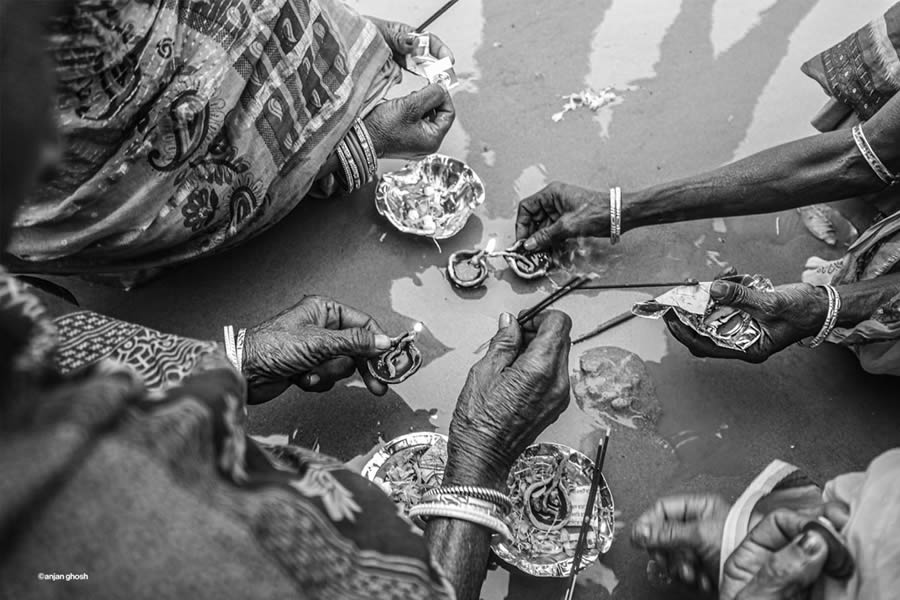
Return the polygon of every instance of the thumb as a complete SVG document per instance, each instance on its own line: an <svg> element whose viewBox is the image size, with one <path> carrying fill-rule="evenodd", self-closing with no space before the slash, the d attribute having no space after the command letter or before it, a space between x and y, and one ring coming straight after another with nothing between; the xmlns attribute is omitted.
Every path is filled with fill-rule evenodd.
<svg viewBox="0 0 900 600"><path fill-rule="evenodd" d="M738 597L741 600L752 598L769 599L773 600L788 597L795 597L797 593L810 587L821 574L828 556L827 543L821 535L814 531L808 531L778 552L772 555Z"/></svg>
<svg viewBox="0 0 900 600"><path fill-rule="evenodd" d="M482 368L487 368L494 374L498 374L516 360L519 354L522 338L520 326L510 313L505 312L500 315L498 330L492 339L485 355L481 360Z"/></svg>
<svg viewBox="0 0 900 600"><path fill-rule="evenodd" d="M567 226L562 218L555 222L535 232L528 238L524 241L524 247L527 251L548 250L554 245L564 241L571 235Z"/></svg>
<svg viewBox="0 0 900 600"><path fill-rule="evenodd" d="M317 350L318 358L322 361L342 356L361 357L370 357L375 356L390 348L391 341L388 336L381 334L376 334L366 328L350 328L339 330L323 330L324 339Z"/></svg>
<svg viewBox="0 0 900 600"><path fill-rule="evenodd" d="M714 280L710 287L710 297L719 304L735 308L746 311L761 310L765 310L768 304L763 294L767 294L767 292L761 292L747 287L737 283L723 280Z"/></svg>
<svg viewBox="0 0 900 600"><path fill-rule="evenodd" d="M449 93L440 83L433 83L413 92L409 96L410 102L414 109L417 117L421 117L433 110L440 108L449 100Z"/></svg>

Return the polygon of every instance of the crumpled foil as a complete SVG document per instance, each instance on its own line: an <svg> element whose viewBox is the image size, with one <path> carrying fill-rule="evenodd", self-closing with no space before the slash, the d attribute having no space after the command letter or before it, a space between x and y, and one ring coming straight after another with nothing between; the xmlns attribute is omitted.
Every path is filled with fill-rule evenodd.
<svg viewBox="0 0 900 600"><path fill-rule="evenodd" d="M473 212L485 200L485 190L482 181L472 169L459 160L439 154L433 154L419 161L408 163L403 169L383 174L376 189L375 198L376 209L383 215L401 232L441 239L446 239L455 235L462 229Z"/></svg>
<svg viewBox="0 0 900 600"><path fill-rule="evenodd" d="M683 286L675 288L652 300L635 304L631 311L637 316L658 319L670 311L684 324L700 335L707 337L720 347L745 352L761 338L761 328L758 322L747 313L734 308L718 305L709 297L710 282L703 282L696 286ZM772 282L766 277L757 274L729 276L721 279L738 283L756 290L770 292L774 290Z"/></svg>

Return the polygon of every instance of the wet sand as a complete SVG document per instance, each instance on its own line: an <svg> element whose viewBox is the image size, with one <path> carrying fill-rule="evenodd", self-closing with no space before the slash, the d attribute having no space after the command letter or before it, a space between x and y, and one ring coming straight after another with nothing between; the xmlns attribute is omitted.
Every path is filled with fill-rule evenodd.
<svg viewBox="0 0 900 600"><path fill-rule="evenodd" d="M634 189L710 168L774 144L814 133L807 122L825 99L817 85L798 72L801 62L884 10L891 2L828 0L686 1L614 0L463 0L432 28L453 48L462 85L454 93L458 121L441 151L469 162L486 183L487 201L458 237L440 244L399 234L374 212L371 189L329 202L306 202L260 238L235 251L181 268L159 281L128 294L80 283L70 284L84 306L165 330L202 338L219 338L222 324L249 325L269 317L308 293L327 294L369 311L393 334L420 320L426 328L419 338L427 362L419 374L378 399L352 380L323 396L291 392L249 413L253 433L284 436L346 459L366 452L377 442L412 430L447 429L456 397L480 345L493 334L499 311L517 312L553 289L550 282L521 282L505 271L489 279L486 291L462 293L450 288L441 271L450 252L482 245L495 236L501 246L513 242L513 220L518 200L554 178L601 189L613 184ZM863 374L850 354L837 348L788 349L761 366L696 359L669 336L661 322L633 320L574 350L573 368L582 350L610 344L635 352L647 363L663 413L654 427L616 425L605 473L626 526L660 494L715 489L732 498L773 457L793 461L822 481L842 471L862 468L879 452L900 442L895 380ZM839 253L807 235L794 212L778 215L687 223L629 233L615 250L598 243L591 267L609 281L712 277L725 264L768 275L777 283L797 281L808 256L836 257ZM645 557L631 548L623 532L608 555L581 575L576 598L680 598L650 589L644 578ZM640 292L591 292L567 298L557 306L571 314L577 335L650 296ZM574 403L542 437L588 451L595 445L604 419L586 416ZM482 595L486 600L562 597L560 582L537 581L492 571ZM553 122L567 95L588 87L614 87L620 101L595 113L578 109ZM361 12L418 22L440 2L355 0ZM422 84L409 75L398 93Z"/></svg>

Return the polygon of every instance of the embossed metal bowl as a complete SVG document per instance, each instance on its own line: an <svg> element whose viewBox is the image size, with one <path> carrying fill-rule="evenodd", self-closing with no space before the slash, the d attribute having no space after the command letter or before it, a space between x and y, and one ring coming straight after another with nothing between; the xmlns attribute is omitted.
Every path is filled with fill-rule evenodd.
<svg viewBox="0 0 900 600"><path fill-rule="evenodd" d="M508 566L537 577L568 577L573 565L573 553L549 551L563 539L570 540L566 547L573 550L579 534L594 466L593 461L582 453L565 445L544 442L530 445L514 464L507 482L515 505L508 521L514 537L510 541L494 537L492 549L501 562ZM522 489L534 489L534 484L526 479L535 472L535 465L545 466L548 460L555 459L561 455L566 460L567 478L567 496L564 505L568 515L564 526L538 528L529 514L531 510L529 499L521 494ZM589 534L588 543L583 555L580 569L584 569L610 549L614 535L614 507L612 494L603 475L597 492L592 520L596 525Z"/></svg>
<svg viewBox="0 0 900 600"><path fill-rule="evenodd" d="M408 452L418 460L437 442L442 446L442 459L446 465L446 444L448 440L447 436L436 432L414 432L400 436L389 441L379 451L375 453L362 470L361 474L366 478L382 487L398 505L402 507L405 514L416 503L407 502L402 498L398 498L387 471L393 466L391 460L395 456L399 457L403 453ZM439 487L443 477L443 468L435 470L434 477L421 491L423 493L432 487Z"/></svg>
<svg viewBox="0 0 900 600"><path fill-rule="evenodd" d="M375 202L377 211L387 218L395 228L402 232L439 239L447 239L457 234L462 229L473 212L485 199L484 185L476 173L463 162L445 155L433 154L419 161L408 163L403 169L383 174L376 189Z"/></svg>

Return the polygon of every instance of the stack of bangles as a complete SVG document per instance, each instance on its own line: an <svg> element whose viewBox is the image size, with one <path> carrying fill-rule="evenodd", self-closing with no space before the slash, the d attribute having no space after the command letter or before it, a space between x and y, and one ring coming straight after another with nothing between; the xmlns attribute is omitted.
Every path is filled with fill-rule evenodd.
<svg viewBox="0 0 900 600"><path fill-rule="evenodd" d="M346 191L353 191L358 189L374 180L377 175L378 166L374 143L363 122L358 117L336 149L340 165L338 177Z"/></svg>
<svg viewBox="0 0 900 600"><path fill-rule="evenodd" d="M824 343L835 327L836 326L842 302L840 296L835 288L829 284L820 286L825 289L828 295L828 312L822 327L818 334L810 340L801 340L798 344L810 348L814 348Z"/></svg>
<svg viewBox="0 0 900 600"><path fill-rule="evenodd" d="M224 333L225 349L228 360L234 365L238 372L242 372L243 354L245 337L246 333L246 329L240 329L235 337L234 326L229 325L224 327Z"/></svg>
<svg viewBox="0 0 900 600"><path fill-rule="evenodd" d="M410 509L409 516L424 529L425 525L431 518L439 517L463 520L482 526L498 534L507 540L511 538L511 533L507 523L507 519L512 509L512 501L509 496L493 489L471 486L447 486L432 489L425 493L419 503Z"/></svg>
<svg viewBox="0 0 900 600"><path fill-rule="evenodd" d="M610 243L614 245L619 242L621 235L622 214L621 189L620 187L612 187L610 190Z"/></svg>

